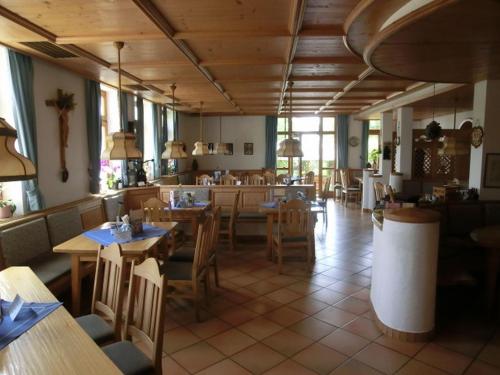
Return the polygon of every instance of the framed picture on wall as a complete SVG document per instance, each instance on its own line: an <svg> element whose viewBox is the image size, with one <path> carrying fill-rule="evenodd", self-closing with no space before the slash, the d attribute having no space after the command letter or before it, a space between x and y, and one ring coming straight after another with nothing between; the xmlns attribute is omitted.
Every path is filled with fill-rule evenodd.
<svg viewBox="0 0 500 375"><path fill-rule="evenodd" d="M500 188L500 153L487 153L486 156L485 164L484 185L485 188Z"/></svg>
<svg viewBox="0 0 500 375"><path fill-rule="evenodd" d="M244 143L244 155L252 155L254 154L253 149L253 143Z"/></svg>
<svg viewBox="0 0 500 375"><path fill-rule="evenodd" d="M233 155L233 143L226 143L226 150L225 155Z"/></svg>

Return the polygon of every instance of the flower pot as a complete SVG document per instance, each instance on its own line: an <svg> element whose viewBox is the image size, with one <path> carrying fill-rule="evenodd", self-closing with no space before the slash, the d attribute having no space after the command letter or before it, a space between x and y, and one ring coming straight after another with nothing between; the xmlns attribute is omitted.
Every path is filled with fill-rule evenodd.
<svg viewBox="0 0 500 375"><path fill-rule="evenodd" d="M10 206L0 207L0 219L8 218L12 216L12 212Z"/></svg>

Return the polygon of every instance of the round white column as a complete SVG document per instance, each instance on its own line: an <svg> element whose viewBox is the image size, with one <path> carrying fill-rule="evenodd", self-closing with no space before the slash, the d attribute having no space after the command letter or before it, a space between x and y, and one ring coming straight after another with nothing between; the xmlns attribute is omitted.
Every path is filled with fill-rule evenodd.
<svg viewBox="0 0 500 375"><path fill-rule="evenodd" d="M372 271L372 281L370 297L378 325L387 336L407 341L420 341L428 339L434 330L439 228L439 213L430 210L415 208L402 208L404 209L385 210L382 226L378 222L374 229L374 249Z"/></svg>
<svg viewBox="0 0 500 375"><path fill-rule="evenodd" d="M368 187L367 185L368 191L368 201L369 209L372 210L374 209L376 203L376 199L374 189L374 183L377 182L382 182L382 180L383 176L378 174L374 174L369 177Z"/></svg>
<svg viewBox="0 0 500 375"><path fill-rule="evenodd" d="M402 192L403 188L403 174L401 173L394 173L394 172L390 174L389 184L392 188L395 193L398 192L398 193Z"/></svg>
<svg viewBox="0 0 500 375"><path fill-rule="evenodd" d="M373 175L374 171L373 169L363 169L363 173L362 180L363 178L362 205L362 210L366 212L370 212L373 208L373 207L369 205L369 201L370 187L369 178ZM373 187L371 190L373 191Z"/></svg>

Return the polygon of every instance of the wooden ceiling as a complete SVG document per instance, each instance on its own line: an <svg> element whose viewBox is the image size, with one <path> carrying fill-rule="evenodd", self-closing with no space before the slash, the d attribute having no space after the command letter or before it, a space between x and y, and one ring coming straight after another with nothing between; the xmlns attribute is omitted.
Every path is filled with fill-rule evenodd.
<svg viewBox="0 0 500 375"><path fill-rule="evenodd" d="M156 102L169 103L171 94L169 86L175 82L179 111L197 112L200 100L204 102L204 111L213 114L279 114L290 110L285 99L288 81L294 81L293 113L298 114L317 114L352 113L404 90L414 82L400 79L376 72L367 66L359 56L351 52L344 44L344 24L349 15L361 1L355 0L150 0L0 0L0 42L24 52L53 62L88 77L117 87L117 54L112 42L125 41L122 53L123 84L143 88L142 95ZM67 58L52 58L23 43L43 41L54 43L75 56Z"/></svg>

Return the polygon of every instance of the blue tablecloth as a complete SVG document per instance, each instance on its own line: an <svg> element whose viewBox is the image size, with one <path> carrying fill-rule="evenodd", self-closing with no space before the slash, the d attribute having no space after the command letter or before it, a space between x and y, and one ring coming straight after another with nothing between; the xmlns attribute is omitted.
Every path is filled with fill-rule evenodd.
<svg viewBox="0 0 500 375"><path fill-rule="evenodd" d="M2 300L1 303L2 314L3 318L0 318L0 351L11 342L20 336L32 327L38 322L62 305L62 302L42 303L25 303L13 322L7 314L11 302Z"/></svg>
<svg viewBox="0 0 500 375"><path fill-rule="evenodd" d="M180 205L180 201L174 208L175 209L185 208L202 207L206 207L209 203L210 202L202 201L198 201L194 202L192 207L183 207Z"/></svg>
<svg viewBox="0 0 500 375"><path fill-rule="evenodd" d="M162 228L157 227L147 224L143 224L143 232L132 237L132 241L118 240L111 234L110 229L102 229L92 230L84 232L85 236L95 241L104 246L107 246L113 243L121 243L132 242L142 240L149 238L158 237L164 236L168 231Z"/></svg>
<svg viewBox="0 0 500 375"><path fill-rule="evenodd" d="M263 202L261 205L261 207L266 208L276 208L278 207L278 203L274 201L272 202Z"/></svg>

